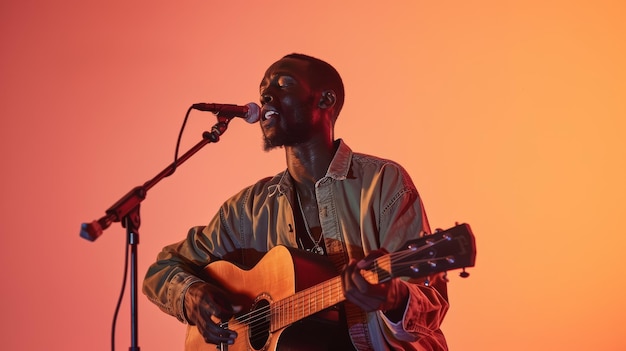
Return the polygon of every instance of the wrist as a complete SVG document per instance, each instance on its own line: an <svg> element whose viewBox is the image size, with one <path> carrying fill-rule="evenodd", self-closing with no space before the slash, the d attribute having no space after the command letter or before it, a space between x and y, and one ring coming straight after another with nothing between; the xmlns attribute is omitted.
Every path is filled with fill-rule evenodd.
<svg viewBox="0 0 626 351"><path fill-rule="evenodd" d="M389 305L383 307L382 311L387 318L392 322L396 323L403 319L408 304L409 296L409 290L407 286L400 279L396 279L392 284L394 284L392 288L394 293Z"/></svg>
<svg viewBox="0 0 626 351"><path fill-rule="evenodd" d="M182 310L183 316L186 322L191 325L195 325L196 323L195 313L194 313L197 302L202 294L202 290L201 286L206 283L200 280L197 280L190 283L183 292L182 301Z"/></svg>

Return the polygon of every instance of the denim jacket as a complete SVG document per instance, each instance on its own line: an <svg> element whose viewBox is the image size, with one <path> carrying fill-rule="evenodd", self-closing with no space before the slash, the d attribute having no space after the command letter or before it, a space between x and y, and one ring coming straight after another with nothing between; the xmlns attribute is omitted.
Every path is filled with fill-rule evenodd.
<svg viewBox="0 0 626 351"><path fill-rule="evenodd" d="M430 232L428 222L418 193L410 177L400 165L392 161L353 152L342 140L338 140L337 150L325 176L316 182L315 189L321 227L327 252L337 268L345 264L352 258L360 259L373 250L384 248L391 253L401 249L404 243ZM236 253L249 249L265 252L278 245L297 247L292 201L294 189L293 181L287 170L273 177L263 179L239 192L224 203L208 225L195 227L190 230L186 239L164 248L148 271L143 283L143 291L161 310L187 323L183 307L184 295L190 285L200 280L197 272L212 261L239 256L239 263L246 264L245 255ZM403 319L394 325L382 312L364 313L353 305L346 303L349 330L354 346L359 350L448 350L440 326L448 308L446 282L442 273L424 279L404 279L410 291L409 301Z"/></svg>

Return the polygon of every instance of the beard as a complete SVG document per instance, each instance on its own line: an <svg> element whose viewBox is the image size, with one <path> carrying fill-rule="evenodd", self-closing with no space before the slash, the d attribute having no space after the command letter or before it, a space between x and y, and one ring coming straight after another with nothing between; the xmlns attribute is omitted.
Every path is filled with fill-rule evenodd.
<svg viewBox="0 0 626 351"><path fill-rule="evenodd" d="M263 133L264 147L264 151L269 151L273 149L288 146L294 146L305 142L311 139L311 138L315 133L315 127L305 123L300 123L289 127L288 131L279 127L274 129L274 133L270 135Z"/></svg>

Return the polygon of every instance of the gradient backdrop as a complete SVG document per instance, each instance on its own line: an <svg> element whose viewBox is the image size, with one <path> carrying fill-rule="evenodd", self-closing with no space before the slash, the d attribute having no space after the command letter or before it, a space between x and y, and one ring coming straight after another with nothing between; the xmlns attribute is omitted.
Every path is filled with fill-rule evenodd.
<svg viewBox="0 0 626 351"><path fill-rule="evenodd" d="M449 285L451 309L443 326L451 350L474 351L497 350L626 350L624 199L626 195L626 42L624 1L153 1L5 0L0 3L0 83L0 140L4 156L1 179L0 263L2 280L0 349L8 350L108 350L114 308L122 280L125 232L117 222L93 243L79 237L80 224L100 218L106 209L129 190L153 177L172 161L176 139L186 109L196 101L242 104L258 100L258 85L266 67L286 53L300 52L324 58L336 66L346 80L347 100L335 133L356 150L400 161L411 174L422 195L433 227L448 228L457 221L470 223L477 238L478 258L469 280L452 273ZM162 246L182 238L189 226L207 223L225 198L260 178L284 169L283 152L262 152L259 127L235 119L219 143L207 145L173 175L152 188L143 204L139 264L141 277ZM139 345L142 350L182 350L185 327L139 296ZM193 112L180 149L186 152L216 120L211 113ZM118 320L117 349L126 351L130 345L128 292Z"/></svg>

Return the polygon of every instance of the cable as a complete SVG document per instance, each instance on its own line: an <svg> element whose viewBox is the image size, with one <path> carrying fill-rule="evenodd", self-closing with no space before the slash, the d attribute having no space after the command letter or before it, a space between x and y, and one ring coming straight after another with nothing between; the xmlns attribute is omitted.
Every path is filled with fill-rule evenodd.
<svg viewBox="0 0 626 351"><path fill-rule="evenodd" d="M121 289L117 304L115 310L112 323L111 334L111 351L115 351L115 337L116 325L117 319L123 298L125 290L127 278L129 258L129 245L125 245L125 256L124 267L123 280Z"/></svg>

